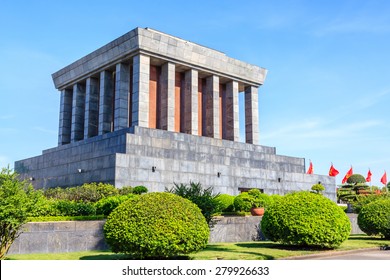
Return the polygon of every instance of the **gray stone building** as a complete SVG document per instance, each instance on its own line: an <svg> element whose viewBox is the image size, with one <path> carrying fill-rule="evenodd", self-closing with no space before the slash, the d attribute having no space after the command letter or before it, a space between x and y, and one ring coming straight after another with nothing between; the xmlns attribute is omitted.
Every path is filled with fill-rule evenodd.
<svg viewBox="0 0 390 280"><path fill-rule="evenodd" d="M326 187L326 195L335 200L335 181L333 177L305 173L305 160L301 158L278 155L274 147L259 146L258 101L258 89L264 82L267 70L232 58L221 52L148 28L137 28L60 70L52 75L55 86L61 93L59 124L58 147L42 151L42 155L15 162L15 169L23 178L30 179L36 188L80 185L86 182L108 182L120 187L128 185L145 185L152 191L161 191L175 183L201 182L205 186L213 186L216 192L238 194L242 189L258 188L267 193L284 193L295 190L309 190L313 184L320 182ZM245 143L239 142L239 94L245 95L245 128Z"/></svg>

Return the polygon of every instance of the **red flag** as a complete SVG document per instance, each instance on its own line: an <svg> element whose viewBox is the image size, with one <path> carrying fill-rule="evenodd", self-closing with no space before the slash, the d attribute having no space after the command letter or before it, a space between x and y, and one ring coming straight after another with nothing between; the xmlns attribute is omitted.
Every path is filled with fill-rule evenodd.
<svg viewBox="0 0 390 280"><path fill-rule="evenodd" d="M381 184L382 182L385 186L387 183L387 179L386 170L381 178L380 182L381 180Z"/></svg>
<svg viewBox="0 0 390 280"><path fill-rule="evenodd" d="M352 166L346 174L342 181L342 183L343 185L352 174L353 176L353 171Z"/></svg>
<svg viewBox="0 0 390 280"><path fill-rule="evenodd" d="M366 182L371 182L371 178L372 174L370 170L371 169L369 169L366 180Z"/></svg>
<svg viewBox="0 0 390 280"><path fill-rule="evenodd" d="M333 177L339 174L339 171L334 168L333 165L332 163L329 171L329 176L332 176Z"/></svg>
<svg viewBox="0 0 390 280"><path fill-rule="evenodd" d="M313 174L313 165L311 161L310 160L309 170L308 168L307 174Z"/></svg>

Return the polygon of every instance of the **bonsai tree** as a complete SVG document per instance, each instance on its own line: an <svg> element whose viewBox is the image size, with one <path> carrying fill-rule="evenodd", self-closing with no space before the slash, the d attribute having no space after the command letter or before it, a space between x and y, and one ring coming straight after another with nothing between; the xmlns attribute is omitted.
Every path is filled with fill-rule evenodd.
<svg viewBox="0 0 390 280"><path fill-rule="evenodd" d="M318 183L319 184L314 184L311 188L311 189L314 193L321 194L325 189L325 188L322 184Z"/></svg>
<svg viewBox="0 0 390 280"><path fill-rule="evenodd" d="M366 183L365 177L359 174L352 174L347 180L347 184L342 185L338 190L337 192L338 200L340 201L344 201L348 203L352 203L352 202L356 201L358 194L364 192L366 195L366 193L370 193L369 187Z"/></svg>

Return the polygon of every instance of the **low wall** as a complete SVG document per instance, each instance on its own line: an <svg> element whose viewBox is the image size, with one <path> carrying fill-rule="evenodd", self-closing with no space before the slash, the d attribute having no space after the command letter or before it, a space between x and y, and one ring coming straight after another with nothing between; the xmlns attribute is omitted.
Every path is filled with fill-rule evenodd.
<svg viewBox="0 0 390 280"><path fill-rule="evenodd" d="M70 252L109 249L104 239L103 228L105 221L67 221L65 222L37 222L27 223L23 228L23 232L15 241L12 245L8 253L9 254L49 253Z"/></svg>
<svg viewBox="0 0 390 280"><path fill-rule="evenodd" d="M23 228L23 232L15 241L7 254L51 253L64 252L70 252L109 249L104 239L103 230L104 221L69 221L67 222L41 222L27 223ZM243 217L216 217L216 223L210 233L209 243L232 242L241 242L259 240L265 239L258 227L262 217L248 216ZM352 226L352 230L351 234L361 234L363 233L359 228L357 224L357 214L347 214L350 219Z"/></svg>

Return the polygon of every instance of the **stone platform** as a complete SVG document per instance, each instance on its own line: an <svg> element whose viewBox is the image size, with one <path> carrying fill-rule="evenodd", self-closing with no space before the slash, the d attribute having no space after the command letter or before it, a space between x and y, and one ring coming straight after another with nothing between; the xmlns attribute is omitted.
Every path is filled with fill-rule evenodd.
<svg viewBox="0 0 390 280"><path fill-rule="evenodd" d="M325 195L335 201L335 181L333 177L305 173L305 163L303 158L289 157L276 154L276 148L192 135L139 127L132 127L43 151L43 155L15 162L15 170L25 179L30 179L35 188L45 188L80 185L87 182L105 182L113 184L118 187L127 186L145 185L151 191L164 191L165 187L171 187L175 183L199 182L205 187L214 187L215 192L237 195L242 188L258 188L269 194L284 194L288 192L302 190L310 190L312 185L321 182L326 188Z"/></svg>

